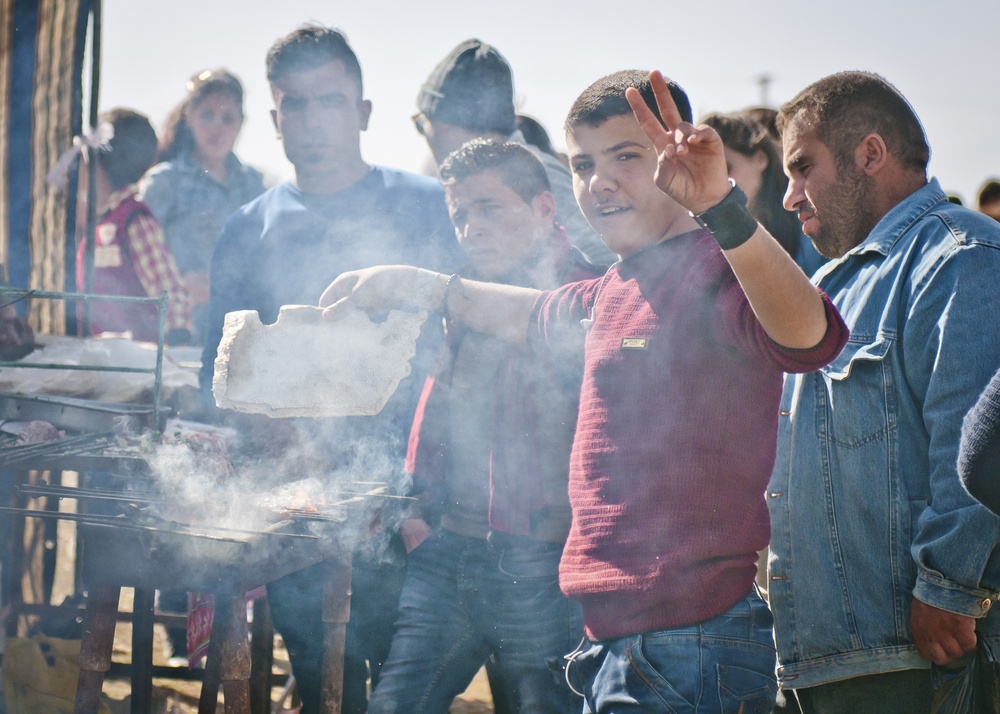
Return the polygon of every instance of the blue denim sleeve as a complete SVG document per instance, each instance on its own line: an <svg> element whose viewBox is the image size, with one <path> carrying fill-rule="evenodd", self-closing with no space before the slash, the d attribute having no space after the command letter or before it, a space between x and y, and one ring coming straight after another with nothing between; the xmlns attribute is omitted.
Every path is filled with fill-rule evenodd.
<svg viewBox="0 0 1000 714"><path fill-rule="evenodd" d="M911 295L903 326L903 390L909 390L922 409L921 417L926 433L930 490L928 503L915 522L911 551L919 572L913 595L929 605L967 616L982 617L998 593L984 582L996 587L1000 560L994 553L1000 541L1000 519L970 497L961 484L956 466L962 421L1000 365L1000 330L996 330L996 310L1000 300L1000 246L965 243L941 257L928 270L912 274ZM900 436L905 469L906 434Z"/></svg>

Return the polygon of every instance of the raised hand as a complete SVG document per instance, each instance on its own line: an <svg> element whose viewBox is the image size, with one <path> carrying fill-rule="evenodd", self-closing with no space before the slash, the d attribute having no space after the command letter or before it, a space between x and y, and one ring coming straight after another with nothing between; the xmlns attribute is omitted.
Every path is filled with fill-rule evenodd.
<svg viewBox="0 0 1000 714"><path fill-rule="evenodd" d="M658 165L655 180L661 190L690 211L699 214L719 203L730 192L723 142L713 129L705 125L697 127L683 120L671 96L666 82L659 70L650 73L650 81L665 128L646 104L638 90L630 87L626 92L626 97L640 125L653 144L658 154Z"/></svg>

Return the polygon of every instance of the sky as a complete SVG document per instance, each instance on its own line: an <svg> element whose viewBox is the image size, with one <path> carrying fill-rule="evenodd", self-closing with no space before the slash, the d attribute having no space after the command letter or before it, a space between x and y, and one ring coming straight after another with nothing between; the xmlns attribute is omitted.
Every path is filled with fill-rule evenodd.
<svg viewBox="0 0 1000 714"><path fill-rule="evenodd" d="M361 146L367 162L422 172L429 162L429 151L411 124L417 92L431 70L457 43L474 36L497 47L512 65L518 110L542 121L558 148L566 147L561 125L574 98L595 79L621 69L660 69L688 90L696 116L713 111L730 111L765 102L777 106L816 79L840 70L861 69L880 73L899 88L921 116L932 150L931 171L947 190L971 204L985 179L1000 175L1000 100L996 28L1000 26L1000 3L995 0L843 0L819 3L800 0L727 0L680 3L669 0L618 0L608 3L561 0L510 0L490 3L474 0L361 0L355 3L303 0L104 0L100 100L102 110L125 105L147 114L159 130L171 109L184 98L186 79L204 68L226 67L242 79L246 90L246 121L236 150L239 158L263 171L269 184L293 177L270 122L271 98L264 74L264 56L274 40L310 20L343 29L362 62L366 96L375 106ZM760 82L769 77L765 96Z"/></svg>

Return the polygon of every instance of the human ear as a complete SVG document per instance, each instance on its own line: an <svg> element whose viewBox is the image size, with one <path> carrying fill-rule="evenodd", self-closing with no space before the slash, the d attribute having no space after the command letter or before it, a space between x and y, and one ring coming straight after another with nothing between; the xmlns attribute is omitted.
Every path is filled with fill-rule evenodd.
<svg viewBox="0 0 1000 714"><path fill-rule="evenodd" d="M278 114L276 109L270 110L270 115L275 131L276 138L280 140L282 137L280 128L278 120Z"/></svg>
<svg viewBox="0 0 1000 714"><path fill-rule="evenodd" d="M556 214L556 205L554 197L552 193L548 191L543 191L536 196L532 201L532 206L538 216L544 220L549 221L554 221Z"/></svg>
<svg viewBox="0 0 1000 714"><path fill-rule="evenodd" d="M768 168L769 160L767 155L764 150L758 149L751 157L752 166L753 166L755 170L762 174Z"/></svg>
<svg viewBox="0 0 1000 714"><path fill-rule="evenodd" d="M873 132L865 136L855 149L855 162L858 168L867 175L871 176L876 174L884 168L889 158L888 150L884 140L879 134Z"/></svg>
<svg viewBox="0 0 1000 714"><path fill-rule="evenodd" d="M365 131L367 130L372 110L372 102L369 100L364 100L359 103L360 130Z"/></svg>

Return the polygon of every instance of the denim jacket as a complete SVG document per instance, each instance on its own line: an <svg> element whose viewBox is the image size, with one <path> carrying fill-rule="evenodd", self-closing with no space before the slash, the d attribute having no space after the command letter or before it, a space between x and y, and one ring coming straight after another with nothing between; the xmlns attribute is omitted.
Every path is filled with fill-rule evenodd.
<svg viewBox="0 0 1000 714"><path fill-rule="evenodd" d="M151 168L142 181L143 200L153 212L163 228L167 243L181 271L207 273L214 244L226 219L240 207L264 192L261 172L243 164L231 152L228 158L228 176L226 182L220 182L195 162L190 153L184 153L172 161L162 162Z"/></svg>
<svg viewBox="0 0 1000 714"><path fill-rule="evenodd" d="M816 373L786 376L780 411L777 459L767 493L772 522L769 582L779 660L778 675L781 687L802 688L852 677L929 666L918 654L908 627L912 596L938 608L980 619L976 631L992 640L1000 636L1000 608L989 609L1000 594L1000 519L975 502L963 489L955 469L962 419L1000 365L1000 225L987 217L948 203L935 179L888 212L864 242L818 271L813 279L840 310L852 334L840 357Z"/></svg>

